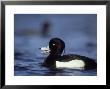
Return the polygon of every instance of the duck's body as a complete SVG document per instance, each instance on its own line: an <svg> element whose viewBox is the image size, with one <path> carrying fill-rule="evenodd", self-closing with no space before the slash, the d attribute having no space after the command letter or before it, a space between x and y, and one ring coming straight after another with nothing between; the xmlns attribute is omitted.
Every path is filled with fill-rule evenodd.
<svg viewBox="0 0 110 89"><path fill-rule="evenodd" d="M50 68L64 68L79 69L86 69L84 70L91 69L95 69L97 67L97 63L92 59L87 57L74 54L63 55L61 56L62 53L65 47L65 43L60 39L58 38L54 38L50 40L49 44L49 48L50 52L49 50L50 53L48 57L46 59L43 64L43 66Z"/></svg>
<svg viewBox="0 0 110 89"><path fill-rule="evenodd" d="M52 67L57 68L64 68L79 69L86 69L84 70L91 69L95 69L97 66L96 62L92 59L87 57L78 55L70 54L69 55L57 56L48 56L46 60L44 61L43 66L47 67L51 67L52 69Z"/></svg>

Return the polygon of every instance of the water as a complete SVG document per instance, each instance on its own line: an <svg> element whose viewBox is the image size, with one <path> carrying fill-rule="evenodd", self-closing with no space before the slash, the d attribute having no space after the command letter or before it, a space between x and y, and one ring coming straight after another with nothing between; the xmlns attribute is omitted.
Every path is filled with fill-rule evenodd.
<svg viewBox="0 0 110 89"><path fill-rule="evenodd" d="M65 42L66 47L65 50L66 50L65 54L75 54L84 55L88 57L93 58L96 62L97 54L97 33L96 29L97 23L96 25L97 20L97 16L95 14L91 15L87 14L89 15L15 15L15 24L14 51L14 75L17 76L96 76L97 74L97 73L96 69L92 70L82 71L84 70L65 69L56 69L52 70L44 67L42 66L41 65L45 59L48 55L42 54L40 50L39 49L40 47L47 46L50 39L54 37L57 37L63 39ZM49 36L47 36L43 37L41 31L43 26L42 26L45 21L50 23L48 32Z"/></svg>

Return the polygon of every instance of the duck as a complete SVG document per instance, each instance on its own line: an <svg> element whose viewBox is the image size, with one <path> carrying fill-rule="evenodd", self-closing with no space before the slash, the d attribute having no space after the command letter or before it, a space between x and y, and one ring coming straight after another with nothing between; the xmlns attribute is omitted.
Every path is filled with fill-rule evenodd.
<svg viewBox="0 0 110 89"><path fill-rule="evenodd" d="M42 53L49 53L49 54L42 64L42 66L49 68L63 68L76 69L85 70L96 69L97 67L97 63L94 61L96 60L85 56L74 54L70 54L62 55L63 51L64 53L65 47L65 43L62 39L58 38L52 38L49 42L49 46L45 47L41 47L40 50L44 52Z"/></svg>

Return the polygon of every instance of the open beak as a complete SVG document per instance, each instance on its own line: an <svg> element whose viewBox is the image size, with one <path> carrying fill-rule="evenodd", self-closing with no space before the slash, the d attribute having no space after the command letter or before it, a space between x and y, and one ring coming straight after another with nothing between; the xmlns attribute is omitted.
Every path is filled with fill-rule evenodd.
<svg viewBox="0 0 110 89"><path fill-rule="evenodd" d="M39 48L41 51L41 53L48 54L49 54L50 50L48 45L47 47L43 47Z"/></svg>

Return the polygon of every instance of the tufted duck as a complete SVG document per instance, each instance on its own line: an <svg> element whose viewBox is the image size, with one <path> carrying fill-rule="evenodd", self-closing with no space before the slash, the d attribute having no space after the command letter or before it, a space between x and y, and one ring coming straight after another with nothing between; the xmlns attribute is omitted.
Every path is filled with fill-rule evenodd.
<svg viewBox="0 0 110 89"><path fill-rule="evenodd" d="M48 47L44 47L40 48L43 52L44 50L44 53L49 53L48 57L46 59L43 64L43 66L50 68L66 68L77 69L81 69L86 70L93 69L97 68L97 64L93 59L83 56L74 54L62 55L61 55L65 48L65 44L64 41L58 38L52 38L49 43L49 46Z"/></svg>

